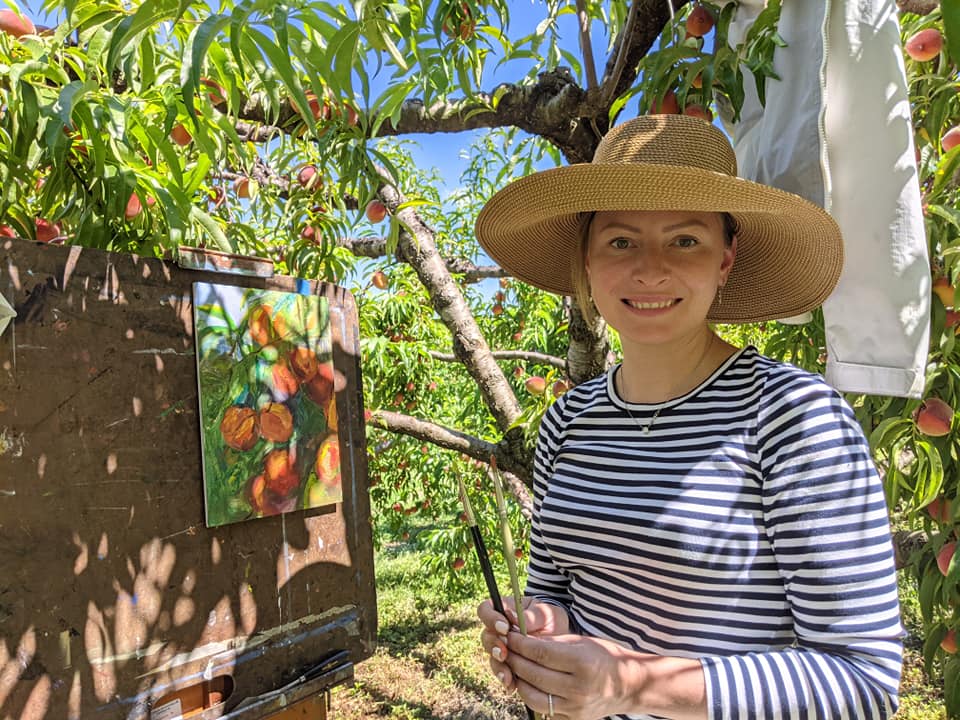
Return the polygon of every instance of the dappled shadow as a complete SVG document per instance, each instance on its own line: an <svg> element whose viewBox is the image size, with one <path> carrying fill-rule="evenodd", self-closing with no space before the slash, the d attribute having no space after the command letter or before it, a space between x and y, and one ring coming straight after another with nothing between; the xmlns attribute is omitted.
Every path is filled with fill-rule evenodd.
<svg viewBox="0 0 960 720"><path fill-rule="evenodd" d="M159 260L11 240L0 245L0 291L18 311L17 319L0 338L0 525L0 717L146 718L151 701L171 690L218 675L232 674L237 689L227 705L286 684L333 650L349 649L355 662L373 652L376 616L356 338L344 335L343 307L335 334L334 363L348 375L348 387L338 395L344 502L317 509L213 528L205 527L191 282L206 281L293 291L293 281L219 276L182 270ZM337 303L353 302L345 292L326 286Z"/></svg>

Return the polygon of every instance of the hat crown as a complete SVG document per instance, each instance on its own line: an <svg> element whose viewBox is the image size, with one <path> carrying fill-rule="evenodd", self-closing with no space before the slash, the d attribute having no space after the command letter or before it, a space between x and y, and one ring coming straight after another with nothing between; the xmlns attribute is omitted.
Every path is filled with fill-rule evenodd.
<svg viewBox="0 0 960 720"><path fill-rule="evenodd" d="M715 126L699 118L680 115L659 114L642 116L613 127L599 143L592 162L596 164L651 164L698 168L733 176L737 174L736 157L727 137Z"/></svg>

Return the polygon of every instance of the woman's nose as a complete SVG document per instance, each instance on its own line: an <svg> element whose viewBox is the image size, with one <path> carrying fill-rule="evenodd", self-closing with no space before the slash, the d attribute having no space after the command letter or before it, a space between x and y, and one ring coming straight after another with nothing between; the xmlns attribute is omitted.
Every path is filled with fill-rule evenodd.
<svg viewBox="0 0 960 720"><path fill-rule="evenodd" d="M662 251L658 248L639 246L628 261L632 263L631 272L632 278L647 285L654 285L666 280L669 275L669 267Z"/></svg>

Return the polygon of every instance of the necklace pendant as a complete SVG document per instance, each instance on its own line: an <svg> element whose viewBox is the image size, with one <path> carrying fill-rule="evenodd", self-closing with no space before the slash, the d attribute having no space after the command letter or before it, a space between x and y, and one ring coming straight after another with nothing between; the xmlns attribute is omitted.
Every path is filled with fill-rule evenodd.
<svg viewBox="0 0 960 720"><path fill-rule="evenodd" d="M648 425L643 428L643 434L649 434L650 430L650 425Z"/></svg>

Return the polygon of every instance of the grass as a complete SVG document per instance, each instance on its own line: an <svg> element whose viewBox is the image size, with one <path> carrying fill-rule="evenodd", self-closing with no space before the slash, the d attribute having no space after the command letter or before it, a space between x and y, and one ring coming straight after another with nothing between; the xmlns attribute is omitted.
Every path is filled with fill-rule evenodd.
<svg viewBox="0 0 960 720"><path fill-rule="evenodd" d="M363 718L398 718L404 720L426 720L469 719L525 720L526 715L516 696L506 694L493 677L479 643L479 625L474 610L484 596L481 582L473 586L451 586L447 578L423 571L420 554L412 543L387 546L376 555L379 628L378 648L373 656L357 666L354 685L334 688L331 716L342 720L359 720ZM909 582L900 583L904 623L910 633L906 645L900 709L895 720L946 720L939 682L932 683L924 676L919 640L915 633L920 623L916 594ZM509 587L505 578L501 578L501 587Z"/></svg>

